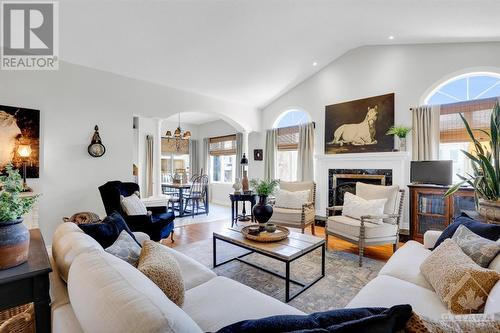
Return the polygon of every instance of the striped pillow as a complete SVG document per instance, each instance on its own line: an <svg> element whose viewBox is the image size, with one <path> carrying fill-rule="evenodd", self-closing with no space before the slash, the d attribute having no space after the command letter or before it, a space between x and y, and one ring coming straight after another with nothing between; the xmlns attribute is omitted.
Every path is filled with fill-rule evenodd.
<svg viewBox="0 0 500 333"><path fill-rule="evenodd" d="M147 211L146 207L142 201L141 200L137 192L133 192L135 193L128 197L120 196L120 198L121 206L125 213L130 216L137 215L147 215Z"/></svg>

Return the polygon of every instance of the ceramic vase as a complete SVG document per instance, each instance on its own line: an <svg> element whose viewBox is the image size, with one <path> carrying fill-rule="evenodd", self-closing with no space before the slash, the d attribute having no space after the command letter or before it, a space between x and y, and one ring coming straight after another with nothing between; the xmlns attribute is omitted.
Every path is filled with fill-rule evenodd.
<svg viewBox="0 0 500 333"><path fill-rule="evenodd" d="M239 179L240 178L236 178L235 182L232 187L233 187L234 191L235 194L239 194L241 193L242 185Z"/></svg>
<svg viewBox="0 0 500 333"><path fill-rule="evenodd" d="M29 244L30 238L29 231L23 223L23 219L21 218L11 221L0 221L0 269L5 269L17 266L27 261L28 257Z"/></svg>
<svg viewBox="0 0 500 333"><path fill-rule="evenodd" d="M273 207L269 204L267 202L267 195L259 195L259 200L257 204L253 207L253 214L259 225L259 229L261 232L265 230L266 226L266 224L269 220L271 217L273 213Z"/></svg>
<svg viewBox="0 0 500 333"><path fill-rule="evenodd" d="M249 187L248 172L249 171L245 170L243 172L242 184L242 188L243 192L245 192L249 190Z"/></svg>

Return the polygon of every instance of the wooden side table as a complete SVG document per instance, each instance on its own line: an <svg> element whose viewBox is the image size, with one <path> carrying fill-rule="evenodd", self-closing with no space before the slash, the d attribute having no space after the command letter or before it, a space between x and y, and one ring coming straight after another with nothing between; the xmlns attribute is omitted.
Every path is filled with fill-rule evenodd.
<svg viewBox="0 0 500 333"><path fill-rule="evenodd" d="M49 289L49 273L52 271L46 247L39 229L31 229L28 261L18 266L4 270L0 270L0 311L6 309L33 302L34 304L36 332L51 333L51 315Z"/></svg>
<svg viewBox="0 0 500 333"><path fill-rule="evenodd" d="M236 225L238 220L242 221L246 221L251 220L253 223L254 219L252 208L256 203L256 194L243 193L239 194L230 193L229 195L231 202L232 217L231 222L231 228L235 223ZM250 202L250 214L251 212L250 220L246 214L246 208L245 204L246 200ZM238 201L243 203L242 215L238 215Z"/></svg>

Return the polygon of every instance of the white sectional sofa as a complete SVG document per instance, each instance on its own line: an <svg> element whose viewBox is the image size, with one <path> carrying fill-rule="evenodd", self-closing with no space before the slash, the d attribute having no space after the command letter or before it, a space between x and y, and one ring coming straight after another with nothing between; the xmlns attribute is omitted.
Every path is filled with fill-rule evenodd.
<svg viewBox="0 0 500 333"><path fill-rule="evenodd" d="M53 239L52 250L53 271L50 276L51 287L53 332L59 333L88 332L118 332L122 333L133 332L204 332L215 331L232 323L247 319L254 319L273 315L290 314L303 314L303 312L233 280L218 276L206 267L177 251L167 248L175 257L179 263L186 288L185 300L182 309L169 300L157 286L133 266L105 252L97 242L72 223L64 223L57 229ZM149 238L144 234L134 233L139 241ZM61 279L60 275L66 278L67 282Z"/></svg>
<svg viewBox="0 0 500 333"><path fill-rule="evenodd" d="M388 307L399 304L410 304L415 312L430 318L439 319L443 316L450 313L420 271L420 265L432 252L428 249L433 248L441 232L437 231L428 231L424 236L424 244L413 241L409 241L396 251L379 273L377 277L368 283L350 302L347 307L351 308L362 307ZM500 282L498 282L492 290L487 301L484 312L486 314L500 313ZM491 263L489 268L500 272L500 253Z"/></svg>

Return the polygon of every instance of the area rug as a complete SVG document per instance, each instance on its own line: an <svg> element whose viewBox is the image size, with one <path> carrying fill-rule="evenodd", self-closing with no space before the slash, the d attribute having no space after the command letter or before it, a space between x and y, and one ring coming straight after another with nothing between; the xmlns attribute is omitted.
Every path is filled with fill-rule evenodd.
<svg viewBox="0 0 500 333"><path fill-rule="evenodd" d="M325 267L326 276L290 302L290 305L307 313L330 310L345 307L350 300L357 294L362 287L375 277L385 263L374 259L364 258L363 267L358 267L358 256L353 254L339 251L327 251ZM261 270L237 261L233 261L213 269L217 274L233 279L281 301L285 300L285 281ZM321 250L318 249L297 260L291 264L291 278L303 282L311 281L321 273ZM212 240L209 239L178 247L176 249L212 269ZM254 253L244 258L253 263L284 275L285 264L276 260ZM217 241L217 262L221 262L247 252L246 250L227 243ZM293 294L299 287L291 283L291 293Z"/></svg>

